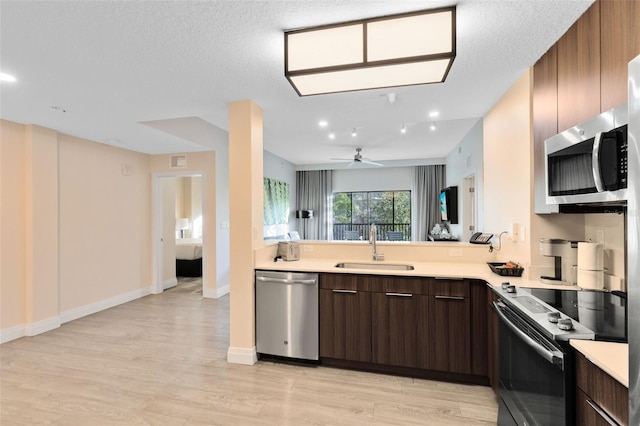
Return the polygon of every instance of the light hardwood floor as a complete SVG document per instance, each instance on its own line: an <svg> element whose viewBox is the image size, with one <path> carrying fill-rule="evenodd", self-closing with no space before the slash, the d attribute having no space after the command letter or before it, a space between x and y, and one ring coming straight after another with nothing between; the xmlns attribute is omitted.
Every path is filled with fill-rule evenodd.
<svg viewBox="0 0 640 426"><path fill-rule="evenodd" d="M63 425L303 425L495 425L497 416L496 401L490 387L470 386L319 367L296 366L261 361L252 367L226 363L229 334L229 295L218 300L204 299L192 290L182 292L179 286L160 295L150 296L65 324L59 329L33 337L23 338L0 345L0 422L1 426L46 424Z"/></svg>

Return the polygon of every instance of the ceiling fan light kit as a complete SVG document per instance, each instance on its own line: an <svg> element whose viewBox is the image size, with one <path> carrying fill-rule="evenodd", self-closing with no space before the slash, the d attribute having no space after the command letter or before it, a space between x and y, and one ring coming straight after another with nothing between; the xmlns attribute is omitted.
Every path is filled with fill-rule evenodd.
<svg viewBox="0 0 640 426"><path fill-rule="evenodd" d="M285 76L298 94L302 96L402 86L444 82L456 55L456 7L449 7L347 22L285 32Z"/></svg>

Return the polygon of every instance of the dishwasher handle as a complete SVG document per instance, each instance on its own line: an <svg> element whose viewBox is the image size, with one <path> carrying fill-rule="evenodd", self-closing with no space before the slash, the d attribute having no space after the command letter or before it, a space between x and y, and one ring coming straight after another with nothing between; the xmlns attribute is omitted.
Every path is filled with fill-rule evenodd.
<svg viewBox="0 0 640 426"><path fill-rule="evenodd" d="M317 284L317 279L293 279L273 278L260 276L256 276L256 281L276 283L283 284L300 284L313 285Z"/></svg>

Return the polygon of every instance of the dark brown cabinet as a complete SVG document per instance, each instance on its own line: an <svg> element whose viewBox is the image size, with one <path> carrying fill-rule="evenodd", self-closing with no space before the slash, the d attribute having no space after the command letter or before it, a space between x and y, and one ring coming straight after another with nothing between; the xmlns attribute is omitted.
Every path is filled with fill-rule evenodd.
<svg viewBox="0 0 640 426"><path fill-rule="evenodd" d="M320 309L320 356L335 359L367 362L371 362L371 293L358 288L358 277L353 275L322 274L320 281L319 305Z"/></svg>
<svg viewBox="0 0 640 426"><path fill-rule="evenodd" d="M627 425L629 417L628 410L628 404L629 398L628 389L579 353L576 356L576 423L582 426L611 425L612 424Z"/></svg>
<svg viewBox="0 0 640 426"><path fill-rule="evenodd" d="M632 1L600 0L600 41L601 63L600 71L601 89L601 111L605 111L627 101L628 93L628 62L640 54L640 32L636 24L640 21L640 2Z"/></svg>
<svg viewBox="0 0 640 426"><path fill-rule="evenodd" d="M455 380L486 384L488 371L487 321L486 313L487 297L486 283L474 280L324 273L320 277L320 357L327 365L413 375L428 378L445 379L450 376Z"/></svg>
<svg viewBox="0 0 640 426"><path fill-rule="evenodd" d="M558 79L557 72L558 62L557 45L553 45L534 66L533 73L533 120L534 142L534 177L535 214L557 213L559 208L555 205L547 205L546 201L544 144L545 140L558 133Z"/></svg>
<svg viewBox="0 0 640 426"><path fill-rule="evenodd" d="M558 130L563 131L600 113L600 9L598 3L594 3L557 42L558 58Z"/></svg>
<svg viewBox="0 0 640 426"><path fill-rule="evenodd" d="M430 369L449 372L471 374L471 351L469 282L464 280L432 280L429 310L429 330L432 348L430 359Z"/></svg>
<svg viewBox="0 0 640 426"><path fill-rule="evenodd" d="M387 277L382 284L382 291L372 293L372 340L373 362L381 364L425 369L429 368L429 331L427 325L429 320L428 316L429 300L427 295L428 287L426 280Z"/></svg>
<svg viewBox="0 0 640 426"><path fill-rule="evenodd" d="M487 296L486 312L487 322L488 364L488 375L490 384L496 395L498 394L499 382L499 319L493 307L493 302L499 300L499 296L489 287L486 288Z"/></svg>

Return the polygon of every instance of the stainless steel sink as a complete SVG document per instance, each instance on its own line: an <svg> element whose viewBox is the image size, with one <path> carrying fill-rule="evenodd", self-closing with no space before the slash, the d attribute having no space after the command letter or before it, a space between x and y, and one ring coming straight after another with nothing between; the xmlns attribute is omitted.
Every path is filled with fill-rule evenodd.
<svg viewBox="0 0 640 426"><path fill-rule="evenodd" d="M415 270L414 266L406 264L399 264L377 263L363 263L351 262L349 263L339 263L335 265L336 268L351 269L363 269L386 270Z"/></svg>

